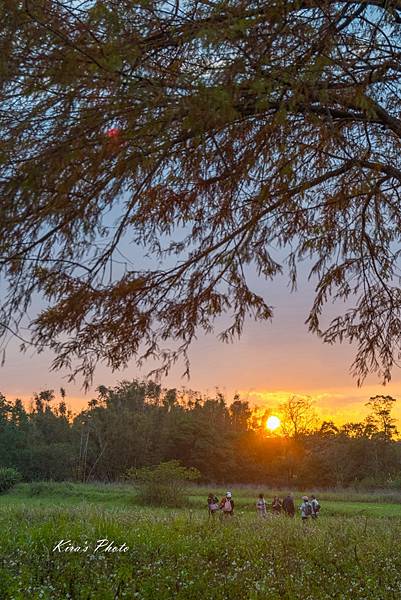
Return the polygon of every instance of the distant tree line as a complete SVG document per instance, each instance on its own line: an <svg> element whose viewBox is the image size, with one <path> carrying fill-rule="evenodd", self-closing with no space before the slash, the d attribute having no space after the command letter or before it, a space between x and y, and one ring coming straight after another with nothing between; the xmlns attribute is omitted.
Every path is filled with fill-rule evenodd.
<svg viewBox="0 0 401 600"><path fill-rule="evenodd" d="M181 392L174 389L164 389L158 384L133 380L111 388L100 385L97 397L89 402L86 409L75 415L67 408L64 389L58 399L51 389L36 394L29 408L25 407L21 400L10 401L0 394L0 467L17 468L25 481L38 480L115 481L123 478L129 469L160 464L164 461L179 460L183 466L198 468L204 481L224 482L263 483L274 486L401 486L401 445L392 412L395 401L391 396L376 396L367 403L371 411L365 419L338 427L331 421L319 422L310 399L291 397L280 408L282 423L280 434L269 434L266 430L267 411L263 414L236 395L230 405L220 391L210 398L191 391Z"/></svg>

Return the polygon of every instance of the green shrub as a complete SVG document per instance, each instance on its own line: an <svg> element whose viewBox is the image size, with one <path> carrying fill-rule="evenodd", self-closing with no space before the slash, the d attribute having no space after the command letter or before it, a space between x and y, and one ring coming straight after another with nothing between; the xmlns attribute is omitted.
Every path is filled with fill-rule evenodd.
<svg viewBox="0 0 401 600"><path fill-rule="evenodd" d="M10 489L21 480L21 476L19 472L12 468L1 467L0 470L0 493L6 492Z"/></svg>
<svg viewBox="0 0 401 600"><path fill-rule="evenodd" d="M43 495L47 496L58 495L62 494L63 496L67 496L74 495L77 493L74 489L73 483L69 482L40 481L32 481L29 486L29 492L30 496L34 496Z"/></svg>
<svg viewBox="0 0 401 600"><path fill-rule="evenodd" d="M399 477L395 477L389 481L388 480L388 485L391 489L396 490L401 490L401 477L397 476Z"/></svg>
<svg viewBox="0 0 401 600"><path fill-rule="evenodd" d="M355 481L353 486L356 490L361 491L371 491L384 488L388 485L384 477L365 476L367 477Z"/></svg>
<svg viewBox="0 0 401 600"><path fill-rule="evenodd" d="M172 461L164 462L154 467L145 467L138 469L130 469L126 475L127 479L131 480L137 483L139 488L138 501L143 504L148 504L156 506L177 507L184 506L188 501L186 490L186 486L187 482L197 480L200 476L199 470L192 468L187 468L181 465L179 461L173 460Z"/></svg>
<svg viewBox="0 0 401 600"><path fill-rule="evenodd" d="M29 492L30 496L35 496L42 495L46 490L43 484L43 482L39 481L35 481L29 484Z"/></svg>

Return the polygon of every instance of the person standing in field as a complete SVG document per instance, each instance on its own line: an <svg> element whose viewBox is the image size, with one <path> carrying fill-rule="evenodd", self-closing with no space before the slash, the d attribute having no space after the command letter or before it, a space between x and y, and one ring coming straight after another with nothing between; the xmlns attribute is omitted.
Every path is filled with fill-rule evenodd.
<svg viewBox="0 0 401 600"><path fill-rule="evenodd" d="M292 494L288 493L286 497L284 498L283 503L283 509L286 515L293 518L295 515L295 507L293 498Z"/></svg>
<svg viewBox="0 0 401 600"><path fill-rule="evenodd" d="M303 502L299 508L301 512L301 517L303 522L306 522L312 514L312 507L309 501L308 496L303 496L302 498Z"/></svg>
<svg viewBox="0 0 401 600"><path fill-rule="evenodd" d="M281 513L282 508L282 504L280 499L278 498L280 497L275 496L272 503L272 508L273 514L275 514L277 515Z"/></svg>
<svg viewBox="0 0 401 600"><path fill-rule="evenodd" d="M220 503L220 509L222 512L222 516L227 517L232 517L234 512L234 501L232 497L232 493L229 491L227 491L225 496L222 499Z"/></svg>
<svg viewBox="0 0 401 600"><path fill-rule="evenodd" d="M312 511L311 515L312 519L317 519L320 509L320 504L316 498L315 495L311 495L311 499L310 502L312 510Z"/></svg>
<svg viewBox="0 0 401 600"><path fill-rule="evenodd" d="M214 494L210 493L207 499L207 501L209 517L214 517L216 513L219 509L219 502L218 498Z"/></svg>
<svg viewBox="0 0 401 600"><path fill-rule="evenodd" d="M259 517L264 518L266 517L267 513L266 505L266 501L264 498L264 494L260 493L256 503L257 513Z"/></svg>

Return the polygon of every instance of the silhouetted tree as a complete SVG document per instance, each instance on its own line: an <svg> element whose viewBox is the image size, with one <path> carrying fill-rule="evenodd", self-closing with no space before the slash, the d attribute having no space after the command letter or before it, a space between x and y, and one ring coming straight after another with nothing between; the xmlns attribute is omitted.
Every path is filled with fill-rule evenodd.
<svg viewBox="0 0 401 600"><path fill-rule="evenodd" d="M396 419L391 414L392 409L396 400L396 399L390 396L377 395L370 398L369 402L365 404L372 409L372 419L377 428L378 432L383 435L385 439L390 439L399 434L395 425Z"/></svg>
<svg viewBox="0 0 401 600"><path fill-rule="evenodd" d="M400 254L401 216L399 193L401 179L399 74L401 6L396 0L306 0L132 1L100 0L6 0L1 3L0 163L0 272L10 286L1 307L2 334L16 331L33 297L42 296L47 304L29 324L34 345L55 350L54 368L63 367L89 381L99 360L117 369L132 359L160 358L163 371L181 356L187 360L187 349L199 330L211 331L215 318L228 310L233 317L220 339L227 341L240 335L247 315L266 320L274 315L268 299L250 287L249 267L254 267L262 278L273 279L288 267L289 280L295 288L298 262L310 257L317 293L308 318L309 328L328 343L345 340L358 344L352 372L361 380L373 370L386 382L399 352L401 293L395 279ZM326 327L320 316L328 297L348 301L346 309ZM124 256L121 241L134 241L137 249ZM147 269L139 257L149 252L154 261ZM277 258L276 248L289 248L286 261Z"/></svg>
<svg viewBox="0 0 401 600"><path fill-rule="evenodd" d="M281 422L281 430L284 435L296 438L310 433L317 426L317 418L316 411L314 407L314 403L310 397L306 397L290 396L285 403L280 404Z"/></svg>
<svg viewBox="0 0 401 600"><path fill-rule="evenodd" d="M35 401L26 409L20 399L11 403L0 393L0 467L16 468L26 481L42 479L90 481L94 480L115 481L123 478L128 470L154 466L167 461L179 461L186 468L194 467L200 470L203 481L261 483L273 486L318 486L351 485L380 486L398 481L401 464L401 442L396 438L395 420L390 414L395 401L390 397L373 397L368 404L373 411L364 421L339 426L327 421L317 424L311 399L291 396L285 405L289 421L284 419L281 434L272 436L265 431L264 416L236 394L230 404L220 391L211 397L189 390L164 389L151 381L122 381L115 387L99 386L97 398L89 401L87 408L73 416L62 398L58 405L54 393L45 390L34 395Z"/></svg>

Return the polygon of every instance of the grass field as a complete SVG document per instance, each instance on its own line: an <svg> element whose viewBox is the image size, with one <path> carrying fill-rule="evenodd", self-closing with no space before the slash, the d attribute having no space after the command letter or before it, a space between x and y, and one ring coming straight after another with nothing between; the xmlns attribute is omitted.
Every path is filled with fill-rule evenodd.
<svg viewBox="0 0 401 600"><path fill-rule="evenodd" d="M317 522L301 523L299 519L269 516L266 520L257 519L254 509L255 497L259 489L233 487L236 503L236 518L224 522L208 520L204 505L208 489L192 488L189 507L182 509L161 509L137 506L133 489L129 485L21 484L10 493L0 496L0 599L20 600L28 598L49 600L74 599L114 600L120 598L155 600L183 599L250 600L401 599L401 554L398 549L401 536L401 502L397 493L361 494L353 492L327 492L319 494L323 511ZM58 546L61 551L54 550L61 540L72 541ZM109 540L98 549L98 540Z"/></svg>

